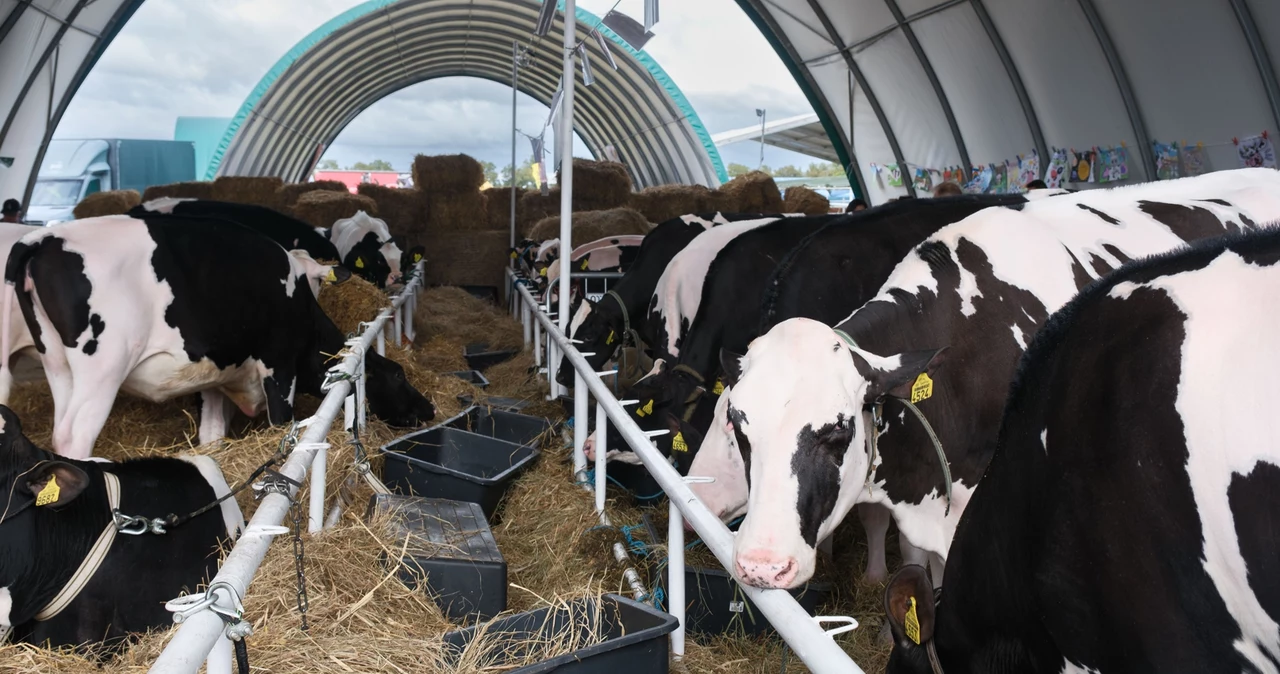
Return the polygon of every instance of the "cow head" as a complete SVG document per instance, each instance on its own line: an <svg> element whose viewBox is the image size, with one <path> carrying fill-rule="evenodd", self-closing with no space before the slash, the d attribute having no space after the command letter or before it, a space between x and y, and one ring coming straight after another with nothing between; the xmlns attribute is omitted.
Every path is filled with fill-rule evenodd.
<svg viewBox="0 0 1280 674"><path fill-rule="evenodd" d="M928 573L923 567L914 564L905 566L895 574L886 587L883 599L886 620L893 638L893 645L886 671L895 674L930 674L939 670L930 663L938 658L934 644L936 620L937 597Z"/></svg>
<svg viewBox="0 0 1280 674"><path fill-rule="evenodd" d="M17 415L7 407L0 406L0 628L26 623L50 601L62 585L54 571L67 563L72 569L79 561L66 558L68 542L81 533L90 540L98 535L110 519L105 501L96 509L91 498L80 498L91 484L90 474L80 464L39 449L24 436Z"/></svg>
<svg viewBox="0 0 1280 674"><path fill-rule="evenodd" d="M728 404L733 384L729 384L717 402L712 422L705 435L688 471L689 476L715 478L713 483L692 483L689 487L708 509L723 521L728 522L745 513L748 499L748 489L743 456L736 443L733 426L728 416Z"/></svg>
<svg viewBox="0 0 1280 674"><path fill-rule="evenodd" d="M400 258L400 268L402 276L408 273L419 262L425 258L425 247L420 245L407 248Z"/></svg>
<svg viewBox="0 0 1280 674"><path fill-rule="evenodd" d="M593 302L585 297L580 300L572 316L569 328L569 337L580 342L576 347L582 353L593 354L585 357L592 370L600 371L618 350L624 339L623 331L623 323L617 301L607 296L599 302ZM557 373L557 381L564 386L572 386L574 374L573 365L564 358Z"/></svg>
<svg viewBox="0 0 1280 674"><path fill-rule="evenodd" d="M402 278L404 266L403 265L405 254L402 249L401 242L397 237L383 242L379 248L379 252L388 265L390 272L385 279L385 285L390 285L399 282Z"/></svg>
<svg viewBox="0 0 1280 674"><path fill-rule="evenodd" d="M752 343L745 358L726 360L740 368L730 376L737 382L730 391L726 413L745 466L749 492L746 517L735 539L735 574L741 582L761 588L794 588L812 577L818 542L830 535L859 498L868 475L867 430L863 411L887 397L908 397L920 373L932 374L941 364L943 350L918 351L882 357L852 346L828 326L813 320L798 318L782 322Z"/></svg>
<svg viewBox="0 0 1280 674"><path fill-rule="evenodd" d="M370 233L349 251L342 261L342 265L356 275L372 283L380 288L384 288L392 276L392 269L383 251L384 244L378 241L376 234ZM394 258L399 262L399 254Z"/></svg>
<svg viewBox="0 0 1280 674"><path fill-rule="evenodd" d="M435 409L431 402L408 382L402 365L371 352L365 354L366 389L371 413L391 426L409 428L419 427L435 417Z"/></svg>

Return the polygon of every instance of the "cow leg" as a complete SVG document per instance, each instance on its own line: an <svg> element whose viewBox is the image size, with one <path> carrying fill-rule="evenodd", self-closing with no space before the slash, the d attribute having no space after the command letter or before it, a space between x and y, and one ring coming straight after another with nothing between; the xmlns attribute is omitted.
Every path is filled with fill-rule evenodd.
<svg viewBox="0 0 1280 674"><path fill-rule="evenodd" d="M293 399L295 378L292 372L277 368L272 375L263 379L263 384L267 407L269 423L273 425L279 425L286 424L293 419Z"/></svg>
<svg viewBox="0 0 1280 674"><path fill-rule="evenodd" d="M54 425L55 429L60 426L69 404L74 381L71 369L67 359L67 354L60 341L54 341L46 346L46 352L42 355L42 360L46 378L49 384L54 404Z"/></svg>
<svg viewBox="0 0 1280 674"><path fill-rule="evenodd" d="M232 412L229 398L216 389L209 389L201 392L202 404L199 431L199 441L201 445L212 443L225 438Z"/></svg>
<svg viewBox="0 0 1280 674"><path fill-rule="evenodd" d="M84 385L73 390L67 409L59 425L55 428L54 439L55 450L59 454L75 460L85 460L92 456L93 447L109 416L121 382L117 380L114 384L108 383Z"/></svg>
<svg viewBox="0 0 1280 674"><path fill-rule="evenodd" d="M858 517L864 529L868 548L867 566L863 581L869 583L876 584L884 582L887 578L887 570L885 544L891 516L889 509L878 504L864 503L857 506Z"/></svg>

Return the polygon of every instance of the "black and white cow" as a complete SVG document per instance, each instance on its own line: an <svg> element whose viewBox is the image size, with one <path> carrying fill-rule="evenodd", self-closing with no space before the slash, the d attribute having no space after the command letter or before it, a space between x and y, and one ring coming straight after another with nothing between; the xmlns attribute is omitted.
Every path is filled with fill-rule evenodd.
<svg viewBox="0 0 1280 674"><path fill-rule="evenodd" d="M992 458L958 525L947 559L947 581L938 601L928 576L921 567L905 567L887 587L884 602L896 642L886 670L892 674L1067 672L1275 672L1280 664L1280 579L1273 571L1280 552L1280 445L1277 439L1275 377L1280 371L1280 346L1275 339L1277 299L1280 295L1280 231L1270 227L1258 233L1218 238L1176 253L1129 264L1086 289L1052 317L1028 347L1011 390Z"/></svg>
<svg viewBox="0 0 1280 674"><path fill-rule="evenodd" d="M661 223L646 235L630 271L611 288L612 293L598 302L582 301L574 313L570 325L569 337L580 341L578 348L581 352L594 354L585 358L594 369L599 370L616 354L625 337L624 332L628 327L641 335L647 334L648 308L662 274L673 258L700 235L719 225L742 220L760 218L759 214L737 214L709 213L684 215ZM557 374L557 381L566 387L573 384L573 368L565 359Z"/></svg>
<svg viewBox="0 0 1280 674"><path fill-rule="evenodd" d="M856 502L872 502L890 507L902 536L929 553L938 579L955 526L990 457L1009 381L1031 334L1083 286L1133 258L1171 250L1186 241L1218 235L1280 218L1280 173L1269 170L1237 170L1180 180L1061 196L1029 203L1020 210L993 207L943 229L923 243L894 270L879 294L840 325L840 332L809 318L785 320L753 342L745 357L727 356L723 365L742 374L733 378L724 418L714 419L701 452L716 442L735 445L747 468L748 499L746 517L735 540L735 576L758 587L794 587L812 576L815 544L830 534ZM898 399L913 396L945 449L953 484L946 483L940 461L922 423ZM870 410L883 410L879 441L867 452Z"/></svg>
<svg viewBox="0 0 1280 674"><path fill-rule="evenodd" d="M254 230L268 237L287 250L303 249L316 261L339 261L341 257L333 243L306 223L274 210L261 206L218 201L172 198L163 198L146 202L129 211L131 217L145 218L150 213L172 214L182 216L231 221Z"/></svg>
<svg viewBox="0 0 1280 674"><path fill-rule="evenodd" d="M624 235L604 238L584 244L573 251L570 263L571 273L586 272L614 272L624 274L631 268L645 237L641 235ZM551 302L554 307L558 302L560 266L558 252L548 257L543 273L537 278L543 280L542 288L551 293ZM575 298L573 306L577 310L577 298L581 296L581 281L571 279L571 297Z"/></svg>
<svg viewBox="0 0 1280 674"><path fill-rule="evenodd" d="M358 211L354 216L336 221L328 231L328 236L339 254L342 265L357 275L383 288L400 280L401 270L422 259L425 253L421 245L402 252L398 240L392 237L385 222L370 216L363 211Z"/></svg>
<svg viewBox="0 0 1280 674"><path fill-rule="evenodd" d="M171 625L173 616L163 607L166 601L198 591L217 573L220 546L237 538L243 525L243 516L233 497L223 500L217 507L167 530L164 535L127 535L114 533L113 507L130 516L147 518L184 517L228 494L229 488L215 460L205 456L142 458L119 463L69 460L36 447L23 435L18 417L8 407L0 406L0 555L0 632L12 626L15 641L55 647L117 643L131 634ZM70 583L75 575L88 575L83 584ZM102 539L103 555L90 554Z"/></svg>
<svg viewBox="0 0 1280 674"><path fill-rule="evenodd" d="M344 270L319 264L300 250L288 251L255 232L217 221L153 214L140 219L118 216L80 220L29 234L12 248L5 271L5 283L12 284L49 380L55 408L54 449L75 460L87 458L119 391L157 402L192 393L202 392L201 443L219 439L225 434L229 401L250 417L266 410L273 425L291 420L296 392L318 395L330 357L343 349L343 337L317 304L314 294L322 277L340 281L349 276ZM409 384L400 365L371 353L367 358L367 393L372 413L393 425L412 427L435 416L432 404Z"/></svg>
<svg viewBox="0 0 1280 674"><path fill-rule="evenodd" d="M7 312L5 317L12 335L4 367L0 368L0 405L8 404L14 381L35 381L44 378L40 357L34 342L21 313L15 305ZM21 238L29 233L42 230L40 226L0 223L0 250L6 254ZM2 289L0 292L11 293L11 289Z"/></svg>

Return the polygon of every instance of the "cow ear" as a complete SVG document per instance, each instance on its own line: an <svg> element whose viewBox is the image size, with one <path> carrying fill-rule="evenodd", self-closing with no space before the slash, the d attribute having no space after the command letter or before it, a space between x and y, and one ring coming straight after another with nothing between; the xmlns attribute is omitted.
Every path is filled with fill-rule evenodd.
<svg viewBox="0 0 1280 674"><path fill-rule="evenodd" d="M907 565L897 572L886 587L884 595L884 609L895 640L899 646L907 649L927 644L932 640L934 633L936 608L932 583L925 568L918 565Z"/></svg>
<svg viewBox="0 0 1280 674"><path fill-rule="evenodd" d="M914 403L927 399L933 395L933 378L937 369L945 363L948 346L938 349L907 352L898 355L898 361L895 367L883 369L869 363L856 352L852 352L855 365L869 382L866 398L869 402L888 396L909 400Z"/></svg>
<svg viewBox="0 0 1280 674"><path fill-rule="evenodd" d="M90 479L83 470L69 463L54 460L39 462L25 477L25 488L36 500L36 506L57 508L65 505L79 496L88 485Z"/></svg>
<svg viewBox="0 0 1280 674"><path fill-rule="evenodd" d="M324 280L329 283L336 285L343 283L350 279L352 275L349 269L339 266L330 266Z"/></svg>
<svg viewBox="0 0 1280 674"><path fill-rule="evenodd" d="M741 361L744 356L725 349L721 347L720 354L720 364L725 374L722 380L725 387L732 387L736 385L741 376Z"/></svg>

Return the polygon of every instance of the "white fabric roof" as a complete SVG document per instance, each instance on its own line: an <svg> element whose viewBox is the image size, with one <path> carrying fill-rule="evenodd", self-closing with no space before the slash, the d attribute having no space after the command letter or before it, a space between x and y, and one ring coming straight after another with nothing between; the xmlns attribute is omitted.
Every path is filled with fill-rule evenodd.
<svg viewBox="0 0 1280 674"><path fill-rule="evenodd" d="M766 121L763 132L763 142L768 145L797 152L835 163L842 162L816 113L807 113L774 121ZM711 140L719 147L745 141L761 141L761 125L752 126L714 134Z"/></svg>

